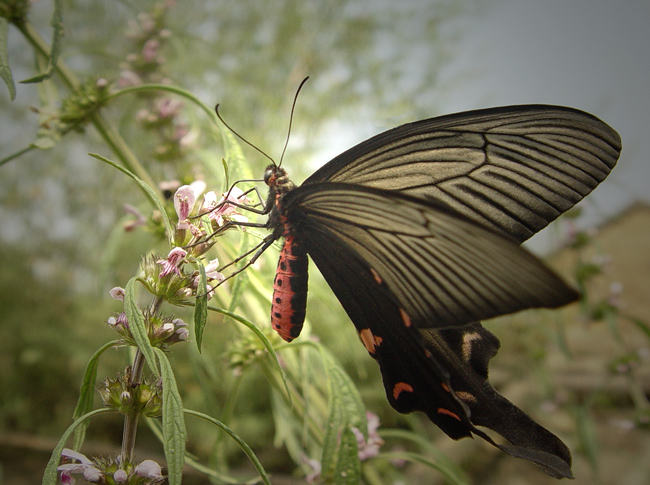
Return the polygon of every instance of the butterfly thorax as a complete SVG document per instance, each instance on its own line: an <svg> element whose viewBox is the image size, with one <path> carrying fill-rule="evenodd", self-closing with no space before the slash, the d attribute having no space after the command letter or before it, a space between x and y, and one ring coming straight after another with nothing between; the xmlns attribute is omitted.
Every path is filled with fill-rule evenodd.
<svg viewBox="0 0 650 485"><path fill-rule="evenodd" d="M296 185L290 180L285 170L279 166L273 165L269 165L264 174L264 181L269 187L269 197L267 200L267 207L269 211L269 219L267 223L267 227L275 232L277 238L289 236L290 228L286 218L283 212L282 203L285 194L295 189Z"/></svg>

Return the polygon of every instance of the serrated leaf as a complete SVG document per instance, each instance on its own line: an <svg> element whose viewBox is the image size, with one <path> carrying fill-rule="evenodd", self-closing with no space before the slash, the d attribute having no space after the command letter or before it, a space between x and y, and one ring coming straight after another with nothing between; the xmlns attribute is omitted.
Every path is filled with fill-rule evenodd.
<svg viewBox="0 0 650 485"><path fill-rule="evenodd" d="M168 469L168 481L170 485L180 485L182 480L182 469L185 457L185 451L187 436L183 411L183 406L171 365L165 353L157 347L155 350L160 368L163 385L162 412L163 445Z"/></svg>
<svg viewBox="0 0 650 485"><path fill-rule="evenodd" d="M3 80L9 92L11 101L15 100L16 94L15 85L11 71L8 58L8 22L6 18L0 16L0 76Z"/></svg>
<svg viewBox="0 0 650 485"><path fill-rule="evenodd" d="M144 316L137 303L137 294L136 290L137 280L135 277L129 280L125 288L124 307L130 331L138 347L145 357L150 368L158 378L160 376L160 372L156 363L155 355L148 336Z"/></svg>
<svg viewBox="0 0 650 485"><path fill-rule="evenodd" d="M207 278L204 265L198 261L199 279L197 290L197 295L194 311L194 329L198 351L201 352L201 348L203 332L207 321L207 303L208 299L207 290Z"/></svg>
<svg viewBox="0 0 650 485"><path fill-rule="evenodd" d="M113 341L104 345L96 351L87 364L82 381L78 401L73 414L73 420L77 419L91 411L93 407L96 380L97 376L97 370L99 359L105 350L111 348L119 342ZM73 440L73 449L78 451L81 447L83 443L88 423L85 422L75 430Z"/></svg>

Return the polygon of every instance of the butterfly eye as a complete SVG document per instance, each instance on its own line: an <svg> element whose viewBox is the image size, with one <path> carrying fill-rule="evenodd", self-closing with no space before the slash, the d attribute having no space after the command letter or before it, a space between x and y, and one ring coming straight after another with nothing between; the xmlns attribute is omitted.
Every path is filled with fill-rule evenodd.
<svg viewBox="0 0 650 485"><path fill-rule="evenodd" d="M267 185L271 185L273 181L275 173L275 172L272 168L268 168L265 172L263 177L264 181Z"/></svg>

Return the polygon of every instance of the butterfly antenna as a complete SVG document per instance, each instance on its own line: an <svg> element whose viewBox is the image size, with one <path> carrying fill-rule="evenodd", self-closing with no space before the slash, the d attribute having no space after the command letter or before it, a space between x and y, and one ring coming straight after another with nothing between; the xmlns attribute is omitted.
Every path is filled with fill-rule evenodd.
<svg viewBox="0 0 650 485"><path fill-rule="evenodd" d="M292 105L287 135L285 143L280 159L278 166L281 166L288 144L291 132L292 125L294 114L295 108L297 101L298 96L302 88L306 82L310 78L307 75L303 80L299 86L294 97Z"/></svg>
<svg viewBox="0 0 650 485"><path fill-rule="evenodd" d="M274 160L267 154L257 146L250 142L237 132L227 123L225 121L220 114L218 110L219 104L215 105L215 111L216 115L221 122L235 135L242 141L254 149L272 162L273 165L276 165Z"/></svg>

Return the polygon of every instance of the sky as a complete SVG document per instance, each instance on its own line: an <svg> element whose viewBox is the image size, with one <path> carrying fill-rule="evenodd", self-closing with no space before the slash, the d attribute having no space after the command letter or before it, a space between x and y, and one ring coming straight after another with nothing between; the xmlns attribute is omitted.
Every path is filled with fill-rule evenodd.
<svg viewBox="0 0 650 485"><path fill-rule="evenodd" d="M585 209L592 224L619 212L636 201L650 202L650 54L650 0L623 0L614 2L606 0L502 0L492 4L482 12L465 21L466 34L446 75L452 77L459 72L472 71L469 80L448 92L440 104L446 113L491 106L532 103L567 105L590 112L611 125L621 135L623 148L621 159L609 178L589 196Z"/></svg>

